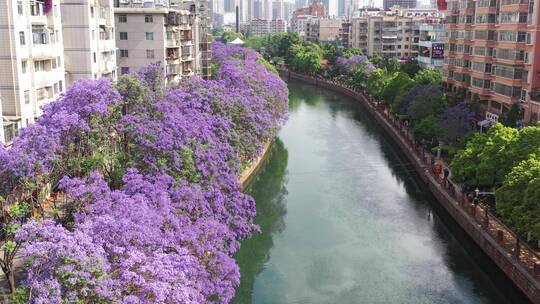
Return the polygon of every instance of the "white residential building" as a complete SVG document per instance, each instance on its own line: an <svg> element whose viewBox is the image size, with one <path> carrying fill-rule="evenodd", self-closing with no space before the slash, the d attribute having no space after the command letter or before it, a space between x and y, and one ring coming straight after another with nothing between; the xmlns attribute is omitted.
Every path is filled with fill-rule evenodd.
<svg viewBox="0 0 540 304"><path fill-rule="evenodd" d="M153 3L141 5L138 0L133 0L127 3L120 3L120 7L114 8L116 29L117 59L120 75L145 67L154 62L160 62L164 68L168 81L177 81L181 78L196 74L208 79L210 71L210 46L208 42L208 21L205 16L207 7L197 1L175 1L171 4L165 3L161 4Z"/></svg>
<svg viewBox="0 0 540 304"><path fill-rule="evenodd" d="M56 98L66 87L64 64L64 56L60 4L60 0L51 0L50 5L46 7L45 1L31 0L10 0L8 1L0 1L0 72L0 94L2 98L2 112L3 120L9 122L5 128L9 133L21 127L26 127L42 114L41 107ZM13 134L3 134L9 140Z"/></svg>
<svg viewBox="0 0 540 304"><path fill-rule="evenodd" d="M96 79L102 77L108 77L116 81L116 46L114 26L113 0L88 1L72 0L62 0L61 4L64 45L66 80L69 85L79 79Z"/></svg>

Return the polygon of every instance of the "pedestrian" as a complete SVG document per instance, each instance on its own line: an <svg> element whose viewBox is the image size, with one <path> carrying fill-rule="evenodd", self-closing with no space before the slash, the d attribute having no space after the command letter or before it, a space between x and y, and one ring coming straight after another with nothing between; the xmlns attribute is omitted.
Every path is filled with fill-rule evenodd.
<svg viewBox="0 0 540 304"><path fill-rule="evenodd" d="M445 182L445 185L448 181L449 173L450 173L448 169L448 168L445 167L443 171L443 178Z"/></svg>

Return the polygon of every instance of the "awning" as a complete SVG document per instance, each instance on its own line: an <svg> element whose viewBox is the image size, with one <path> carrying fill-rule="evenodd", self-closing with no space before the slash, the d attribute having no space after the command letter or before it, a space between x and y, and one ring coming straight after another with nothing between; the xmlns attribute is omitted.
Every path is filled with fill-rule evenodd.
<svg viewBox="0 0 540 304"><path fill-rule="evenodd" d="M490 126L496 123L496 122L492 120L486 120L488 119L484 120L483 120L477 123L479 125L477 126L483 127Z"/></svg>

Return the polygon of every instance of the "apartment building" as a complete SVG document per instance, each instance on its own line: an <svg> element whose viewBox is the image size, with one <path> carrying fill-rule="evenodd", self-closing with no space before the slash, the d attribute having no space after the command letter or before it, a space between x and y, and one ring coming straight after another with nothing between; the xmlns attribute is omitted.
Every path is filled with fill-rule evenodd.
<svg viewBox="0 0 540 304"><path fill-rule="evenodd" d="M247 23L242 25L242 30L251 34L255 36L260 36L273 33L283 32L287 32L287 22L282 19L272 20L258 19L254 19Z"/></svg>
<svg viewBox="0 0 540 304"><path fill-rule="evenodd" d="M59 0L44 1L32 0L12 0L8 1L0 1L0 72L0 96L2 96L2 112L5 134L3 140L9 143L19 128L28 126L37 117L42 114L41 107L56 98L66 87L64 64L64 56L60 4Z"/></svg>
<svg viewBox="0 0 540 304"><path fill-rule="evenodd" d="M445 28L443 23L417 23L413 25L414 31L419 30L418 55L417 59L420 66L424 68L442 69L444 61L444 44Z"/></svg>
<svg viewBox="0 0 540 304"><path fill-rule="evenodd" d="M195 24L195 4L192 11L183 9L175 5L153 3L144 5L138 0L133 0L129 2L120 2L119 7L115 7L116 42L118 49L117 61L120 74L125 74L143 68L154 62L161 62L164 68L167 82L178 81L183 77L187 77L196 74L202 74L201 55L199 51L199 30Z"/></svg>
<svg viewBox="0 0 540 304"><path fill-rule="evenodd" d="M449 93L460 99L470 100L474 99L479 100L486 115L486 119L497 120L505 115L515 104L519 106L521 120L525 123L535 123L539 120L540 112L540 47L536 42L540 41L540 15L538 11L538 2L523 0L480 0L476 1L447 1L446 21L447 31L443 80Z"/></svg>
<svg viewBox="0 0 540 304"><path fill-rule="evenodd" d="M340 32L340 46L341 46L345 49L347 49L352 47L351 35L352 29L352 23L348 21L344 21L343 20L342 25Z"/></svg>
<svg viewBox="0 0 540 304"><path fill-rule="evenodd" d="M415 0L383 0L383 7L386 11L386 9L390 9L395 6L397 6L403 8L415 8L417 5L417 1Z"/></svg>
<svg viewBox="0 0 540 304"><path fill-rule="evenodd" d="M386 57L417 57L418 55L420 36L420 30L419 25L426 23L440 20L440 15L436 10L430 9L404 9L394 7L392 11L378 10L367 10L362 12L351 20L352 26L351 35L352 47L361 49L367 55L372 56L376 54Z"/></svg>
<svg viewBox="0 0 540 304"><path fill-rule="evenodd" d="M290 27L290 32L294 33L298 33L299 36L305 38L308 28L311 19L316 18L316 17L309 15L295 15L291 18Z"/></svg>
<svg viewBox="0 0 540 304"><path fill-rule="evenodd" d="M340 32L341 34L343 19L312 18L308 25L306 34L305 38L307 42L319 43L338 42L340 38Z"/></svg>
<svg viewBox="0 0 540 304"><path fill-rule="evenodd" d="M102 77L106 77L116 80L116 47L114 25L113 0L86 1L74 0L62 0L61 4L62 22L64 42L63 44L64 48L66 79L68 86L78 79L97 79Z"/></svg>

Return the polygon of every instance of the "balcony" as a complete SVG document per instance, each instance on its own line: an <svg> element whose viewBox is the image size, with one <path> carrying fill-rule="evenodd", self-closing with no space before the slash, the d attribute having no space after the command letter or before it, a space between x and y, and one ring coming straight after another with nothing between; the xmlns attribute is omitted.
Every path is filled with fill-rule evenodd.
<svg viewBox="0 0 540 304"><path fill-rule="evenodd" d="M166 47L169 48L178 48L181 44L179 40L173 39L167 39L166 42Z"/></svg>
<svg viewBox="0 0 540 304"><path fill-rule="evenodd" d="M41 1L30 1L30 21L32 24L41 25L47 25L47 15L44 10L45 8L45 3Z"/></svg>
<svg viewBox="0 0 540 304"><path fill-rule="evenodd" d="M102 52L111 52L115 50L116 50L116 45L114 40L110 39L111 40L100 40L99 43L99 51Z"/></svg>
<svg viewBox="0 0 540 304"><path fill-rule="evenodd" d="M100 62L100 66L99 66L101 74L108 74L115 70L115 65L112 59L105 59Z"/></svg>
<svg viewBox="0 0 540 304"><path fill-rule="evenodd" d="M37 59L50 59L54 58L59 54L56 50L53 44L35 44L31 49L32 56L34 60Z"/></svg>

